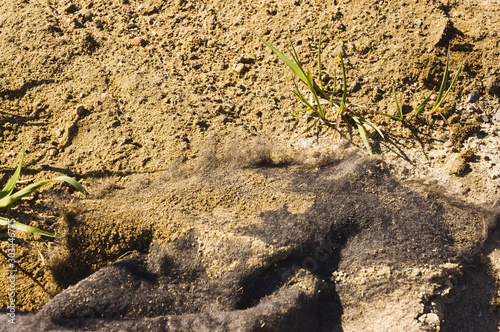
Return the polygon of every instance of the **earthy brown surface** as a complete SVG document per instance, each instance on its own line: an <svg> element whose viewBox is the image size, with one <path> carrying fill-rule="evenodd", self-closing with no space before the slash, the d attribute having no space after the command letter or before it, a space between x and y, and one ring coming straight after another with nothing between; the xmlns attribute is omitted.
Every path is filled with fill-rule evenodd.
<svg viewBox="0 0 500 332"><path fill-rule="evenodd" d="M317 192L295 190L290 178L296 167L318 172L318 168L341 160L360 145L359 155L367 155L354 130L351 136L346 124L339 132L319 126L305 132L309 121L289 114L301 106L292 96L293 74L256 38L256 32L284 51L289 33L304 61L314 69L316 36L322 31L326 74L339 77L335 51L342 50L346 64L350 101L362 106L364 115L382 128L387 139L372 138L373 149L395 179L425 196L430 189L467 204L490 211L500 195L500 67L500 5L497 0L443 1L336 1L325 3L310 1L212 1L203 3L187 1L67 1L32 0L28 1L2 1L0 7L0 124L3 143L0 158L6 176L16 164L22 142L29 151L23 179L38 180L62 173L78 178L92 194L85 199L63 186L54 186L4 214L60 234L55 240L35 239L18 233L17 256L23 272L18 275L18 311L37 312L57 294L130 251L147 253L152 242L165 246L195 230L207 275L213 277L235 270L240 262L225 266L233 241L248 241L248 266L257 266L287 252L239 232L261 222L261 213L287 208L292 214L306 213L317 200ZM408 282L391 292L383 287L372 287L380 292L368 303L357 297L340 299L344 309L343 328L347 331L368 330L374 326L394 330L451 328L437 316L460 305L460 295L450 299L442 273L465 289L494 284L500 280L500 254L495 233L489 236L458 223L464 233L456 238L482 252L479 276L464 268L419 265L417 272L401 267L396 274ZM449 43L452 73L465 58L464 70L442 110L448 124L439 116L423 117L404 126L378 114L394 112L392 89L394 85L410 108L439 87ZM364 290L362 285L378 285L391 269L382 262L376 267L342 266L332 273L341 294L347 288ZM498 313L498 294L484 296L476 301L488 329ZM422 292L439 298L421 304ZM246 66L239 75L233 69L239 62ZM7 304L7 295L1 292L2 308ZM0 290L8 281L0 277ZM7 268L1 260L2 276Z"/></svg>

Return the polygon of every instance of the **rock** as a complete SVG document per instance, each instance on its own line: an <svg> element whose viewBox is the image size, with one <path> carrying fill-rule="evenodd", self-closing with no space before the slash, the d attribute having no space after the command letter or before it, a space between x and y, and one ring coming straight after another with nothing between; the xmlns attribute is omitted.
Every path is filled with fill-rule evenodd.
<svg viewBox="0 0 500 332"><path fill-rule="evenodd" d="M478 101L480 97L480 95L479 94L471 93L469 94L468 94L467 98L467 102L470 103L474 103Z"/></svg>
<svg viewBox="0 0 500 332"><path fill-rule="evenodd" d="M494 119L496 122L500 122L500 108L495 114Z"/></svg>
<svg viewBox="0 0 500 332"><path fill-rule="evenodd" d="M73 13L77 12L80 9L73 3L71 3L67 5L65 9L65 12L70 14Z"/></svg>
<svg viewBox="0 0 500 332"><path fill-rule="evenodd" d="M451 147L453 146L453 142L452 142L449 140L448 140L444 142L443 146L449 148L447 147Z"/></svg>
<svg viewBox="0 0 500 332"><path fill-rule="evenodd" d="M80 118L82 118L87 115L88 112L86 108L82 105L78 105L75 110L76 115Z"/></svg>
<svg viewBox="0 0 500 332"><path fill-rule="evenodd" d="M240 62L241 63L236 64L233 68L233 72L239 75L242 75L246 70L245 64Z"/></svg>
<svg viewBox="0 0 500 332"><path fill-rule="evenodd" d="M49 157L53 157L57 156L58 152L59 151L55 148L51 148L47 150L47 153Z"/></svg>
<svg viewBox="0 0 500 332"><path fill-rule="evenodd" d="M449 175L454 175L461 176L465 174L470 168L468 164L472 157L475 153L475 149L466 149L453 158L449 164L448 171Z"/></svg>
<svg viewBox="0 0 500 332"><path fill-rule="evenodd" d="M138 36L133 38L132 37L131 44L134 46L144 46L146 44L145 40L141 37Z"/></svg>
<svg viewBox="0 0 500 332"><path fill-rule="evenodd" d="M83 22L87 22L92 21L93 15L93 13L88 9L81 9L79 12L80 17L81 15L82 21Z"/></svg>

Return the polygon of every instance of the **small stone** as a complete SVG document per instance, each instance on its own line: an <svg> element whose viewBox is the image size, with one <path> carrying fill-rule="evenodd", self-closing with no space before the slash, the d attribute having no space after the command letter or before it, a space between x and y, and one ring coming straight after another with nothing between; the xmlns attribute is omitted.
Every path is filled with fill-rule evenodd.
<svg viewBox="0 0 500 332"><path fill-rule="evenodd" d="M47 153L49 157L53 157L57 156L58 152L59 151L55 148L51 148L47 150Z"/></svg>
<svg viewBox="0 0 500 332"><path fill-rule="evenodd" d="M472 113L474 113L478 111L474 106L470 105L468 105L466 109L468 109L466 110Z"/></svg>
<svg viewBox="0 0 500 332"><path fill-rule="evenodd" d="M206 45L209 49L210 48L215 46L215 40L211 40L213 39L209 40L208 40Z"/></svg>
<svg viewBox="0 0 500 332"><path fill-rule="evenodd" d="M233 68L233 72L237 73L235 74L241 75L245 72L246 68L244 63L237 63Z"/></svg>
<svg viewBox="0 0 500 332"><path fill-rule="evenodd" d="M339 22L339 24L338 22L335 26L335 30L336 29L340 31L345 31L346 29L345 25Z"/></svg>
<svg viewBox="0 0 500 332"><path fill-rule="evenodd" d="M131 40L131 44L134 46L144 46L145 42L145 40L141 37L137 36L139 37L135 37Z"/></svg>
<svg viewBox="0 0 500 332"><path fill-rule="evenodd" d="M65 12L70 14L73 13L77 12L79 10L77 6L73 3L71 3L65 8Z"/></svg>
<svg viewBox="0 0 500 332"><path fill-rule="evenodd" d="M97 21L93 22L92 21L91 25L98 29L103 29L104 27L101 22Z"/></svg>
<svg viewBox="0 0 500 332"><path fill-rule="evenodd" d="M469 94L468 94L467 98L467 102L470 103L474 103L478 101L480 97L480 95L479 94L471 93Z"/></svg>
<svg viewBox="0 0 500 332"><path fill-rule="evenodd" d="M60 129L56 129L54 132L55 136L58 137L62 137L64 132L62 132L64 131Z"/></svg>
<svg viewBox="0 0 500 332"><path fill-rule="evenodd" d="M82 9L79 11L79 15L82 17L82 21L85 22L91 21L93 16L92 12L88 9Z"/></svg>
<svg viewBox="0 0 500 332"><path fill-rule="evenodd" d="M500 110L497 110L497 111L494 117L495 121L500 122Z"/></svg>
<svg viewBox="0 0 500 332"><path fill-rule="evenodd" d="M486 115L484 115L479 118L483 123L488 123L489 121L489 117Z"/></svg>
<svg viewBox="0 0 500 332"><path fill-rule="evenodd" d="M449 148L447 147L451 147L453 146L453 142L452 142L449 140L448 140L444 142L443 146Z"/></svg>
<svg viewBox="0 0 500 332"><path fill-rule="evenodd" d="M87 112L87 111L83 105L78 105L75 110L76 115L81 118L85 116Z"/></svg>
<svg viewBox="0 0 500 332"><path fill-rule="evenodd" d="M425 324L425 326L432 326L439 327L440 321L440 319L438 315L434 313L427 313L425 314L424 314L419 317L418 318L419 321Z"/></svg>

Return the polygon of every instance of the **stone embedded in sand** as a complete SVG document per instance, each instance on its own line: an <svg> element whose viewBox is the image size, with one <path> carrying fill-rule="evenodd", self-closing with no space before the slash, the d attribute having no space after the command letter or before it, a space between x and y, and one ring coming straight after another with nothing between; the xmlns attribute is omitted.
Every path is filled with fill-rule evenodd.
<svg viewBox="0 0 500 332"><path fill-rule="evenodd" d="M87 22L92 20L93 14L89 9L82 9L79 11L79 15L83 18L82 19L83 22Z"/></svg>
<svg viewBox="0 0 500 332"><path fill-rule="evenodd" d="M51 148L47 150L47 153L49 157L53 157L57 156L58 152L59 151L55 148Z"/></svg>
<svg viewBox="0 0 500 332"><path fill-rule="evenodd" d="M141 37L137 36L138 37L134 37L131 41L131 44L134 46L143 46L145 44L145 40Z"/></svg>
<svg viewBox="0 0 500 332"><path fill-rule="evenodd" d="M234 72L239 75L242 75L246 70L245 64L243 63L237 63L233 68L233 72Z"/></svg>
<svg viewBox="0 0 500 332"><path fill-rule="evenodd" d="M70 14L73 13L77 12L79 10L77 6L73 3L69 3L65 9L65 12Z"/></svg>
<svg viewBox="0 0 500 332"><path fill-rule="evenodd" d="M453 146L453 142L452 142L449 140L448 140L444 142L443 146L446 147L451 147Z"/></svg>
<svg viewBox="0 0 500 332"><path fill-rule="evenodd" d="M500 110L498 110L495 115L494 117L495 121L500 122Z"/></svg>
<svg viewBox="0 0 500 332"><path fill-rule="evenodd" d="M87 111L85 107L82 105L78 105L75 110L76 115L81 118L82 117L84 117Z"/></svg>

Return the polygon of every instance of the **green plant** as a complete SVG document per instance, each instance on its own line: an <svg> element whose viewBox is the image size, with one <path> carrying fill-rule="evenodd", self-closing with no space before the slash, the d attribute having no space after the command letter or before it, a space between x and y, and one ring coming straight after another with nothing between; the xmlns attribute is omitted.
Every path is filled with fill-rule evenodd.
<svg viewBox="0 0 500 332"><path fill-rule="evenodd" d="M395 107L396 111L394 115L383 113L381 115L385 116L397 121L404 122L403 105L399 100L397 94L396 88L394 86L393 89L393 96L395 104Z"/></svg>
<svg viewBox="0 0 500 332"><path fill-rule="evenodd" d="M318 44L317 67L317 81L309 70L305 70L293 44L289 36L289 40L291 59L285 55L259 35L257 35L262 42L280 59L290 68L296 77L306 85L312 97L308 100L299 88L296 82L294 81L295 90L292 92L305 107L291 113L295 115L304 113L317 119L313 125L319 121L329 126L335 125L338 130L342 118L351 119L357 127L361 138L369 154L373 153L368 138L367 131L367 127L372 127L382 138L384 137L378 127L353 110L356 105L348 103L347 96L347 86L346 71L343 59L340 53L337 53L337 59L342 71L342 96L340 99L335 97L335 93L337 89L337 79L334 78L333 90L327 90L324 86L322 80L321 41L321 35ZM327 113L328 109L332 109L335 120L329 120Z"/></svg>
<svg viewBox="0 0 500 332"><path fill-rule="evenodd" d="M25 152L23 147L21 158L17 167L14 173L5 186L0 192L0 208L7 208L24 197L38 190L54 181L62 181L68 183L83 194L88 195L88 193L82 185L73 178L66 176L60 176L53 179L45 180L29 185L18 191L13 193L15 186L18 182L24 161ZM8 226L17 230L34 234L51 237L55 237L55 234L44 231L24 224L8 218L0 217L0 226Z"/></svg>
<svg viewBox="0 0 500 332"><path fill-rule="evenodd" d="M438 95L430 113L431 114L435 113L439 108L448 95L455 83L460 73L461 73L464 61L461 62L452 79L447 89L446 87L448 83L449 75L449 49L448 47L445 69L439 90ZM420 115L425 107L430 98L430 95L420 104L423 105L416 108L414 115L416 116Z"/></svg>
<svg viewBox="0 0 500 332"><path fill-rule="evenodd" d="M440 107L450 92L463 68L464 61L461 62L451 81L449 85L448 86L449 75L449 47L448 49L444 73L442 78L441 83L436 100L429 113L431 115L435 113ZM381 114L398 121L404 121L404 117L402 109L402 104L400 104L397 98L396 88L393 88L396 111L396 115L385 114ZM430 94L416 107L412 113L416 117L420 116L424 111L427 105L431 98L432 94Z"/></svg>

